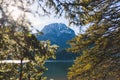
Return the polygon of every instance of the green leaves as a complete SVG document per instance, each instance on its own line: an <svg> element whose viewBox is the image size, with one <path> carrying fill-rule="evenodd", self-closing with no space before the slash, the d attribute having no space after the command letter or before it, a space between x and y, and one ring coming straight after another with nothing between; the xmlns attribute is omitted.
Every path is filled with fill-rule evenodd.
<svg viewBox="0 0 120 80"><path fill-rule="evenodd" d="M36 36L32 34L31 34L27 31L23 33L22 31L14 31L14 35L10 34L9 35L10 31L6 31L8 32L6 34L2 33L0 34L3 35L1 39L1 41L4 41L4 43L1 42L1 44L4 46L1 46L1 50L2 54L0 55L1 59L0 57L1 60L10 59L15 60L13 59L22 60L30 60L30 62L20 65L22 66L22 79L28 79L28 76L30 76L30 79L34 80L39 79L43 78L42 77L43 72L45 71L45 67L44 66L45 60L50 59L48 58L54 57L54 53L56 52L57 46L52 46L51 47L50 42L46 41L42 42L37 40ZM21 72L20 68L21 69L19 64L16 64L16 67L14 67L14 64L11 65L7 63L5 64L0 63L1 70L2 74L1 79L4 79L5 76L8 75L10 76L5 77L8 79L16 79L20 78L19 72L20 74ZM9 75L11 73L8 73L9 71L13 73L12 75ZM29 73L30 70L30 75ZM6 69L3 69L4 68ZM11 70L8 70L9 69Z"/></svg>
<svg viewBox="0 0 120 80"><path fill-rule="evenodd" d="M0 23L0 57L0 61L3 60L18 60L22 61L17 64L11 63L0 63L0 79L3 80L18 80L16 79L25 80L42 80L46 79L46 78L42 76L42 75L46 69L44 66L45 60L50 59L48 58L53 58L55 57L55 53L57 48L57 46L51 46L50 42L48 41L38 41L35 35L33 34L31 34L29 27L31 26L27 25L26 26L27 22L23 22L21 25L21 21L19 24L17 21L9 20L8 17L2 17L8 20L2 23L0 19ZM22 62L25 60L29 60L29 62L25 63ZM39 34L42 34L40 31ZM0 4L0 8L1 10L1 6Z"/></svg>
<svg viewBox="0 0 120 80"><path fill-rule="evenodd" d="M68 48L68 51L71 51L77 53L82 53L81 56L77 57L74 63L70 69L69 70L68 75L68 79L71 80L86 80L90 79L91 80L93 79L98 80L100 79L105 80L109 79L114 80L120 79L120 74L116 71L120 69L119 67L120 63L119 62L120 58L119 54L120 52L119 47L120 49L119 43L120 39L118 35L120 35L119 25L119 21L118 17L109 17L112 16L119 16L119 14L112 14L115 13L110 11L118 8L118 6L114 7L115 8L111 7L113 3L117 4L117 2L118 0L114 2L107 0L103 1L100 2L100 0L94 1L91 0L87 6L79 5L80 6L81 6L83 11L87 13L83 14L82 15L79 20L79 21L84 20L84 23L81 25L86 25L92 22L93 24L89 26L89 27L84 34L80 34L70 41L69 42L70 46L71 44L71 48ZM82 2L89 1L87 0L82 0ZM114 75L110 73L118 74L119 75ZM95 13L93 15L91 12L91 11ZM107 4L112 4L110 5L105 5ZM116 11L119 13L119 12L117 9ZM77 14L75 15L81 15L79 14L75 13ZM114 19L115 21L117 23L114 23ZM92 9L88 8L91 7L92 7ZM100 5L102 6L104 7L100 7ZM86 3L87 5L87 2Z"/></svg>

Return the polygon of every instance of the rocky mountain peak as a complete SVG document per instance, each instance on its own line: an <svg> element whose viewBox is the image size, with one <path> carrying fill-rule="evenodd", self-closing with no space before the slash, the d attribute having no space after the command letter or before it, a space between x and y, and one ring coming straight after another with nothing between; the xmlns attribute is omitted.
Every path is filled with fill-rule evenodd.
<svg viewBox="0 0 120 80"><path fill-rule="evenodd" d="M43 35L39 35L38 38L40 40L50 40L52 44L56 44L63 48L68 47L68 44L66 44L68 40L70 40L75 37L75 32L64 24L62 23L53 23L48 25L47 25L41 30L43 33Z"/></svg>

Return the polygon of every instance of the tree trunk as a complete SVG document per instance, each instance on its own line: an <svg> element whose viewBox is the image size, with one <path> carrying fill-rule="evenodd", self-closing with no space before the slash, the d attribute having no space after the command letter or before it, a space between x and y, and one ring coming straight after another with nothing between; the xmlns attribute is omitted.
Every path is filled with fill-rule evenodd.
<svg viewBox="0 0 120 80"><path fill-rule="evenodd" d="M22 62L23 60L21 58L20 69L20 76L19 80L22 80L22 73L23 67Z"/></svg>

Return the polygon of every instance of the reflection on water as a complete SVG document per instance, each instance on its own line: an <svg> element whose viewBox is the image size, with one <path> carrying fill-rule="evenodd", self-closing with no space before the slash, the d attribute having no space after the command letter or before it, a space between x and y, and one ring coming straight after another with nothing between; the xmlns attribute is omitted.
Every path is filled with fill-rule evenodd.
<svg viewBox="0 0 120 80"><path fill-rule="evenodd" d="M57 63L60 62L64 62L62 63L69 62L73 62L73 60L47 60L44 62L48 63L49 62L54 62L52 63L57 62Z"/></svg>
<svg viewBox="0 0 120 80"><path fill-rule="evenodd" d="M48 60L47 62L46 60L45 67L49 68L48 69L45 73L44 75L48 77L48 79L46 80L67 80L66 76L67 74L68 68L72 65L73 61L74 60Z"/></svg>

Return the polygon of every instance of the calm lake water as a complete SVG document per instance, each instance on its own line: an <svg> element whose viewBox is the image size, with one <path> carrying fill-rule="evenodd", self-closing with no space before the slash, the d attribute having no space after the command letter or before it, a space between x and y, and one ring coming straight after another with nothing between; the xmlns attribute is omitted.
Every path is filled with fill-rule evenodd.
<svg viewBox="0 0 120 80"><path fill-rule="evenodd" d="M44 74L46 77L47 75L47 80L67 80L66 74L67 76L68 68L73 64L73 60L49 60L47 61L46 62L45 67L49 68L48 69Z"/></svg>

